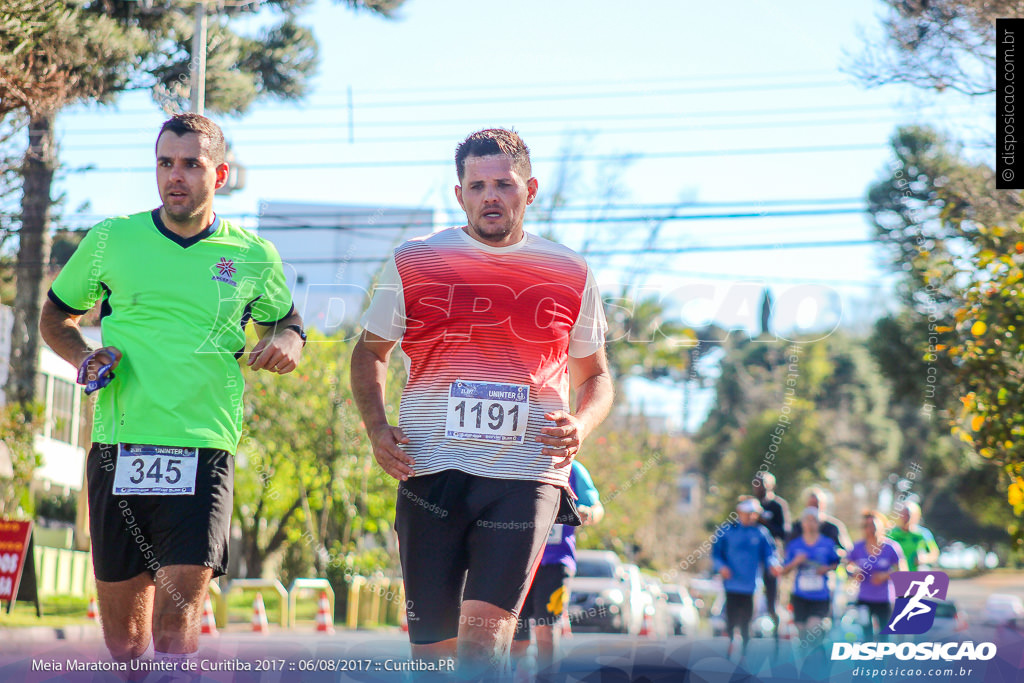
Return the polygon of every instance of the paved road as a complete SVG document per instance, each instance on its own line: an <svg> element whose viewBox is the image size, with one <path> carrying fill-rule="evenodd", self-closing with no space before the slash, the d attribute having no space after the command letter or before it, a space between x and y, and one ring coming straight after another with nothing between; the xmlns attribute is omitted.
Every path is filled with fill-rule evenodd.
<svg viewBox="0 0 1024 683"><path fill-rule="evenodd" d="M974 623L965 637L980 642L987 639L998 644L999 655L991 662L969 663L971 674L959 675L961 663L884 661L878 662L830 662L824 652L801 653L792 643L755 640L741 662L728 659L725 638L655 640L596 634L577 634L565 642L564 655L556 671L539 672L538 681L631 681L646 676L648 680L681 680L688 671L690 681L883 681L916 680L921 675L908 664L924 669L946 665L955 675L938 677L959 682L1024 680L1024 633L983 627L977 622L986 597L993 592L1024 593L1024 572L1017 574L1000 573L951 582L950 595ZM340 631L331 637L316 633L311 630L277 631L267 636L231 630L216 638L204 637L201 644L202 680L227 682L356 681L401 681L406 676L397 670L408 666L409 649L407 636L396 629L384 632ZM0 681L89 681L93 683L122 680L117 673L68 671L69 667L100 661L106 655L97 631L83 632L77 640L19 637L19 631L0 631ZM873 675L856 668L864 665L891 666L892 676ZM158 683L160 677L151 673L146 683ZM449 680L451 675L443 674L435 680Z"/></svg>

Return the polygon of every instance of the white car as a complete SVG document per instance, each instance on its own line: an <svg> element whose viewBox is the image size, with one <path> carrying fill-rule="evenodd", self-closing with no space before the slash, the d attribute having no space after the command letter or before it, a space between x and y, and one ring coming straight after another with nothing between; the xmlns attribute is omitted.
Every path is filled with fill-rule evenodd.
<svg viewBox="0 0 1024 683"><path fill-rule="evenodd" d="M674 635L694 637L698 634L700 619L698 611L691 596L685 587L678 585L666 585L661 587L667 598L669 611L671 615Z"/></svg>
<svg viewBox="0 0 1024 683"><path fill-rule="evenodd" d="M1018 595L997 593L991 595L987 598L982 617L982 622L987 625L1004 625L1019 620L1024 621L1024 602Z"/></svg>

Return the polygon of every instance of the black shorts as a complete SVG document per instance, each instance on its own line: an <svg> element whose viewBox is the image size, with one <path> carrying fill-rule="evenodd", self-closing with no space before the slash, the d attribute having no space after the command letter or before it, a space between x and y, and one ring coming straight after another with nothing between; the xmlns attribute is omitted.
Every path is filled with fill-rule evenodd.
<svg viewBox="0 0 1024 683"><path fill-rule="evenodd" d="M738 627L742 630L747 629L753 617L753 595L749 594L730 592L725 593L725 607L726 627L727 633L731 633L733 628Z"/></svg>
<svg viewBox="0 0 1024 683"><path fill-rule="evenodd" d="M567 582L569 575L568 568L562 563L555 564L542 564L538 569L520 612L514 640L530 640L529 620L533 619L535 625L553 627L559 623L569 598Z"/></svg>
<svg viewBox="0 0 1024 683"><path fill-rule="evenodd" d="M426 644L457 637L463 600L479 600L517 615L531 583L559 507L561 491L557 486L536 481L495 479L470 475L457 470L446 470L439 473L412 478L399 484L395 520L407 599L407 617L411 643Z"/></svg>
<svg viewBox="0 0 1024 683"><path fill-rule="evenodd" d="M824 619L830 616L831 612L831 602L828 600L809 600L796 595L791 595L791 604L793 611L793 619L794 623L801 624L806 623L809 618L815 618Z"/></svg>
<svg viewBox="0 0 1024 683"><path fill-rule="evenodd" d="M215 578L226 573L232 507L234 458L225 450L199 448L195 492L191 495L114 495L113 488L118 446L94 443L87 458L87 473L91 536L95 576L99 581L114 582L127 580L147 571L153 576L160 567L170 565L193 565L211 567Z"/></svg>

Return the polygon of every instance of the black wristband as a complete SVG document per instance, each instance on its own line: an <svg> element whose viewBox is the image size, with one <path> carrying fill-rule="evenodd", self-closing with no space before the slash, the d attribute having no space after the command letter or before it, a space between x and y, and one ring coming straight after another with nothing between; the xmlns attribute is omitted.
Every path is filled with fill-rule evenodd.
<svg viewBox="0 0 1024 683"><path fill-rule="evenodd" d="M285 329L293 330L299 335L302 342L303 347L306 345L307 337L306 333L300 325L296 324L292 324L285 326L284 330Z"/></svg>

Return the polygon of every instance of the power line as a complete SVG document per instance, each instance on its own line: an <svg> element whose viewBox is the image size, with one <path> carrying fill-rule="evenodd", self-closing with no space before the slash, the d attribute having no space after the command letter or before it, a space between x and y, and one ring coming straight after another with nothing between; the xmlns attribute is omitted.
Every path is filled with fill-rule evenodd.
<svg viewBox="0 0 1024 683"><path fill-rule="evenodd" d="M582 250L581 253L587 257L671 254L752 251L805 249L877 246L877 242L873 240L839 240L835 241L825 241L732 245L706 245L670 247L643 249L614 249ZM294 265L309 265L329 263L337 263L342 257L317 257L311 258L288 259L287 263ZM357 257L345 259L345 263L378 263L387 260L391 255L380 257Z"/></svg>
<svg viewBox="0 0 1024 683"><path fill-rule="evenodd" d="M637 153L579 155L571 157L573 161L588 161L621 162L625 159L646 160L684 158L701 158L712 157L799 154L868 151L887 149L888 145L884 143L854 143L856 144L789 147L689 150ZM246 168L250 170L304 171L329 169L384 168L446 166L452 164L452 159L434 160L421 159L381 161L371 160L344 162L262 164L246 164ZM75 174L97 173L153 173L153 167L87 167L68 171ZM534 158L533 163L557 163L564 160L560 157Z"/></svg>
<svg viewBox="0 0 1024 683"><path fill-rule="evenodd" d="M788 217L815 217L831 215L860 215L866 212L864 206L845 208L809 209L790 209L786 210L719 213L675 214L662 215L654 214L570 217L557 215L550 217L527 216L526 225L557 225L563 228L575 225L589 225L658 222L674 222L720 220L743 220ZM325 214L294 214L282 215L266 214L260 215L244 214L243 216L263 219L292 220L301 216L307 218L313 217L339 221L338 224L319 225L312 223L291 223L280 225L259 225L259 232L310 230L360 232L370 232L399 229L432 229L432 225L405 220L397 222L377 221L371 225L356 224L365 220L365 216L348 216ZM454 211L448 212L449 216L462 215ZM86 230L90 228L81 228L70 231ZM10 229L11 234L19 231Z"/></svg>
<svg viewBox="0 0 1024 683"><path fill-rule="evenodd" d="M562 136L574 133L598 136L662 134L676 132L700 132L716 130L741 130L750 131L762 129L799 128L845 125L872 125L878 123L894 122L892 118L861 118L826 119L811 121L781 121L750 124L737 122L695 126L691 125L669 126L649 126L640 128L555 130L547 131L530 131L530 138ZM233 149L273 146L378 144L451 141L451 136L446 134L437 135L353 137L302 139L284 139L232 140ZM63 145L62 149L72 151L90 151L109 150L110 144L86 144L82 145ZM119 149L144 147L151 148L151 141L119 145Z"/></svg>
<svg viewBox="0 0 1024 683"><path fill-rule="evenodd" d="M751 199L724 201L682 201L670 203L634 203L618 205L592 204L567 204L559 207L555 210L560 215L566 212L678 210L685 208L727 208L757 206L781 206L854 204L863 205L863 197L822 197L816 198L777 199ZM290 211L286 213L271 213L265 210L255 213L228 213L218 212L218 216L229 219L247 219L270 218L283 219L306 218L335 218L349 217L362 219L366 217L356 211L375 212L379 207L338 204L327 206L328 211ZM423 208L397 207L388 207L399 212L430 211L436 217L439 213L462 217L463 211L457 208L421 209ZM110 217L105 214L92 214L76 213L67 217L100 220ZM548 220L535 217L537 211L544 209L535 205L532 214L527 216L527 221L544 222ZM274 202L266 202L267 207ZM335 214L329 211L336 208Z"/></svg>
<svg viewBox="0 0 1024 683"><path fill-rule="evenodd" d="M735 109L698 112L654 112L619 114L608 114L561 116L515 116L516 123L571 123L605 121L687 120L709 118L790 116L797 115L889 111L899 115L902 111L889 105L841 105L836 106L771 109ZM438 119L375 120L362 121L357 118L356 125L360 128L402 127L463 126L480 125L480 118L458 120L450 118ZM137 127L98 129L92 128L62 129L63 133L80 135L143 134L152 135L156 129ZM347 130L350 123L346 120L341 122L303 122L300 130L335 128ZM233 130L270 130L279 131L282 127L281 123L267 124L241 123ZM965 107L963 113L971 113L970 107Z"/></svg>
<svg viewBox="0 0 1024 683"><path fill-rule="evenodd" d="M687 269L672 268L644 265L644 271L674 275L680 277L694 277L703 279L737 281L756 283L764 282L798 284L815 284L842 287L859 287L871 289L879 287L879 280L848 280L820 278L801 278L789 276L763 275L757 275L746 273L734 274L715 272L695 271ZM600 269L606 271L629 271L633 266L617 266L607 263Z"/></svg>
<svg viewBox="0 0 1024 683"><path fill-rule="evenodd" d="M416 92L477 92L494 90L560 88L605 86L703 82L709 81L746 80L762 81L767 79L810 78L818 78L835 75L833 71L823 71L809 72L745 73L698 75L683 77L617 80L560 82L525 82L504 84L491 86L469 85L454 86L436 85L399 88L363 88L360 92L374 94ZM339 95L345 92L325 90L321 94Z"/></svg>
<svg viewBox="0 0 1024 683"><path fill-rule="evenodd" d="M760 83L745 86L735 85L711 86L695 88L673 88L654 90L577 93L544 94L532 95L510 95L486 98L452 99L432 99L405 101L374 101L358 103L360 108L371 109L399 107L432 106L459 106L485 104L531 102L561 100L600 99L611 99L627 97L653 97L745 91L769 91L828 88L852 86L848 81L822 81L779 83Z"/></svg>
<svg viewBox="0 0 1024 683"><path fill-rule="evenodd" d="M527 223L544 223L555 222L561 225L574 224L631 223L655 221L669 221L734 220L785 217L862 214L866 212L865 207L857 208L825 209L794 210L780 211L739 212L723 214L713 214L653 215L649 214L629 216L594 216L574 219L559 218L553 221L542 219L528 220ZM312 229L337 230L367 229L366 225L355 228L348 226L324 226L300 224L276 226L265 225L260 227L260 231ZM409 227L409 222L390 224L377 222L372 229Z"/></svg>
<svg viewBox="0 0 1024 683"><path fill-rule="evenodd" d="M672 97L682 95L698 95L728 92L757 92L852 87L851 82L840 80L770 83L758 82L747 85L717 85L713 86L575 93L568 92L537 94L508 94L491 97L485 97L408 100L378 100L362 101L353 96L353 105L360 109L376 109L480 105L531 102L571 101L582 100L663 97ZM300 105L303 111L316 110L332 110L349 106L347 97L340 102L332 103ZM150 109L126 109L119 112L123 114L152 114ZM266 110L274 110L274 106L268 106ZM281 103L285 107L292 106L287 103Z"/></svg>
<svg viewBox="0 0 1024 683"><path fill-rule="evenodd" d="M874 240L837 240L835 241L811 241L805 242L729 245L662 247L639 249L623 249L589 250L584 253L588 256L645 255L719 252L752 251L802 249L874 246L879 244Z"/></svg>

